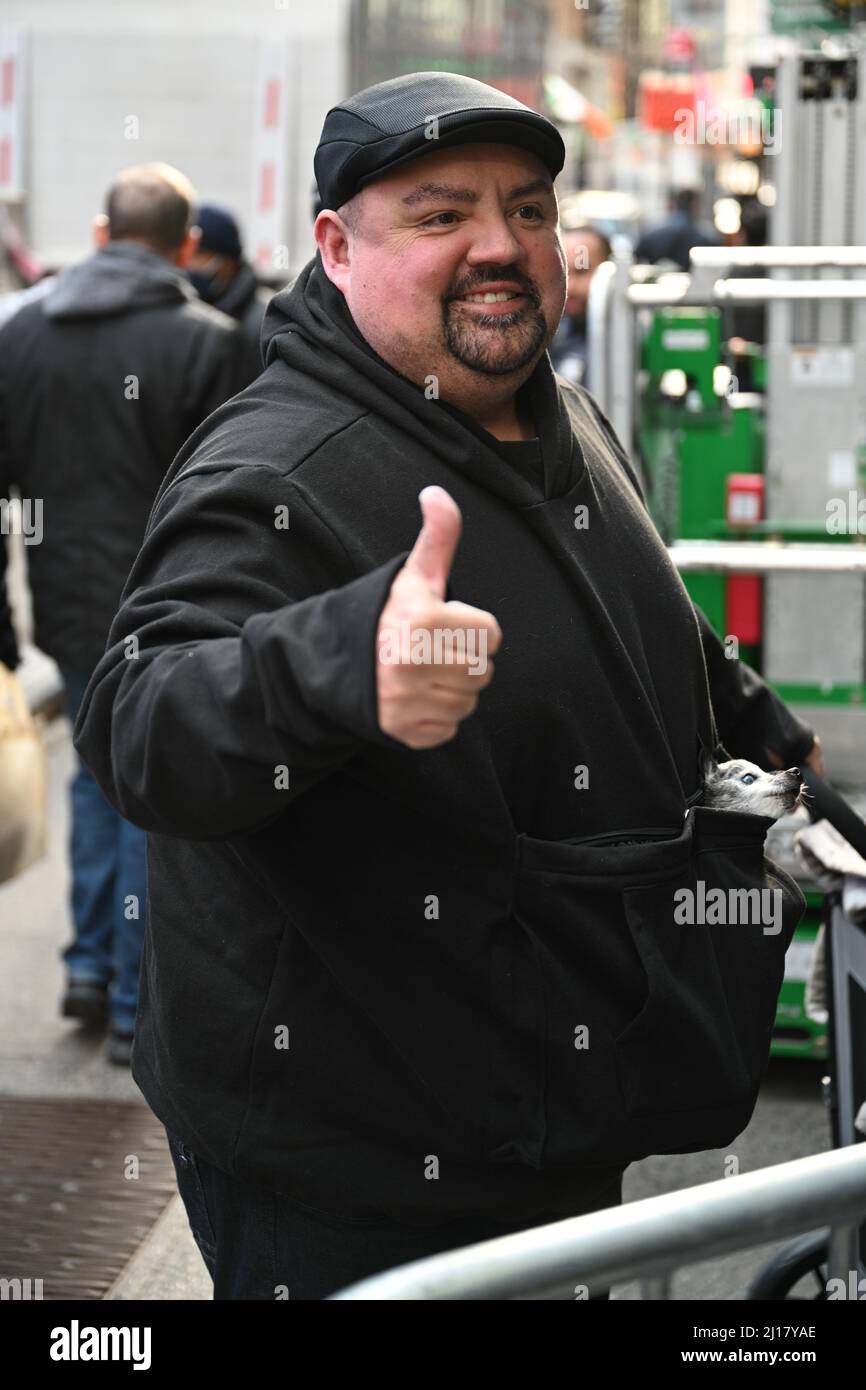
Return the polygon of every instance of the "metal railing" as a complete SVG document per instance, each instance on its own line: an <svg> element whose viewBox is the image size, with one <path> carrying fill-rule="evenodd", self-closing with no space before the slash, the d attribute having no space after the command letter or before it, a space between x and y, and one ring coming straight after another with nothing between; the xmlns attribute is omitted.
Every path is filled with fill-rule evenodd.
<svg viewBox="0 0 866 1390"><path fill-rule="evenodd" d="M742 278L722 278L700 285L685 274L681 277L672 275L654 284L633 284L627 291L628 303L637 307L652 307L684 305L697 306L729 302L756 304L780 301L817 300L866 300L866 280L838 281L825 280L777 281Z"/></svg>
<svg viewBox="0 0 866 1390"><path fill-rule="evenodd" d="M727 573L760 574L785 572L866 573L866 544L850 544L816 543L812 544L782 543L769 539L760 541L739 540L723 541L677 541L668 546L668 554L681 573Z"/></svg>
<svg viewBox="0 0 866 1390"><path fill-rule="evenodd" d="M852 1272L859 1277L858 1224L866 1218L866 1144L858 1144L759 1170L516 1233L416 1261L359 1282L330 1296L334 1300L466 1300L577 1296L576 1290L601 1291L615 1283L639 1279L645 1299L669 1299L672 1274L681 1267L829 1227L828 1280L840 1277L848 1288Z"/></svg>
<svg viewBox="0 0 866 1390"><path fill-rule="evenodd" d="M818 247L789 246L785 247L691 248L689 272L665 272L658 280L645 283L629 258L619 256L602 264L592 278L587 309L590 383L592 392L628 450L632 436L636 371L634 314L642 308L689 305L758 304L832 301L854 303L866 300L866 247ZM839 277L808 279L786 278L803 269L836 269ZM765 279L728 276L717 272L761 267L769 272ZM615 374L610 364L617 363Z"/></svg>
<svg viewBox="0 0 866 1390"><path fill-rule="evenodd" d="M696 269L733 267L804 268L866 268L866 246L781 246L693 247L690 252L691 263Z"/></svg>

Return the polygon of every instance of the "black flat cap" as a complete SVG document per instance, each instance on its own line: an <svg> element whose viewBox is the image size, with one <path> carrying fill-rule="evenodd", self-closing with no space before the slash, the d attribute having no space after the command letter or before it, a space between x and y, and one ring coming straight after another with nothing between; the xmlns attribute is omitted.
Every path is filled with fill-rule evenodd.
<svg viewBox="0 0 866 1390"><path fill-rule="evenodd" d="M447 146L478 142L513 143L537 155L555 178L565 162L565 147L555 124L517 100L480 81L454 73L432 71L405 75L364 89L328 111L314 159L314 166L322 207L337 209L368 183L394 167Z"/></svg>

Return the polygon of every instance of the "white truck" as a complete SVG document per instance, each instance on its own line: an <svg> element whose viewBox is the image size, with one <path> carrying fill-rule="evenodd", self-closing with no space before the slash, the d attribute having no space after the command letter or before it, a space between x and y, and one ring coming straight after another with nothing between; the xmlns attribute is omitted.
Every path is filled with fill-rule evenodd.
<svg viewBox="0 0 866 1390"><path fill-rule="evenodd" d="M92 216L100 210L111 179L122 167L160 159L178 167L191 179L202 200L223 202L240 218L247 255L264 279L278 285L293 277L312 254L313 156L327 109L347 93L350 0L149 0L144 4L123 0L4 0L0 9L0 207L8 239L18 230L28 251L48 270L59 268L90 251Z"/></svg>

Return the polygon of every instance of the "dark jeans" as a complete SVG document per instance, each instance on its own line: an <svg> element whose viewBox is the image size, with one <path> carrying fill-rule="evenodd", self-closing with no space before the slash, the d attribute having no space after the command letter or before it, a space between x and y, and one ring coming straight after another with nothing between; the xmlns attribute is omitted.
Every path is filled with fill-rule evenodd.
<svg viewBox="0 0 866 1390"><path fill-rule="evenodd" d="M440 1227L418 1228L367 1217L349 1219L322 1213L285 1194L237 1181L192 1152L176 1135L166 1129L179 1189L195 1239L214 1284L214 1300L320 1300L364 1278L431 1255L547 1223L551 1218L533 1221L484 1218L463 1218ZM597 1210L621 1204L622 1177L588 1209ZM609 1298L609 1290L593 1295L597 1301Z"/></svg>
<svg viewBox="0 0 866 1390"><path fill-rule="evenodd" d="M110 1019L113 1029L132 1034L137 1007L140 962L146 916L146 832L122 818L106 798L88 767L80 760L70 788L71 828L69 843L71 866L71 904L75 938L62 952L69 979L111 984ZM90 674L63 668L64 698L66 716L74 723Z"/></svg>

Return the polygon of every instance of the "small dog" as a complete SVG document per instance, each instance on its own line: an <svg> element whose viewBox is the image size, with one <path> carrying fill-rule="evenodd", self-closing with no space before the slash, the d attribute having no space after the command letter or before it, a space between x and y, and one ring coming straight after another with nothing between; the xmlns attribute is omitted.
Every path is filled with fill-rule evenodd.
<svg viewBox="0 0 866 1390"><path fill-rule="evenodd" d="M703 762L704 789L698 804L712 809L745 812L777 819L802 804L801 798L807 791L797 767L768 773L749 761L738 759L720 763L704 757Z"/></svg>

